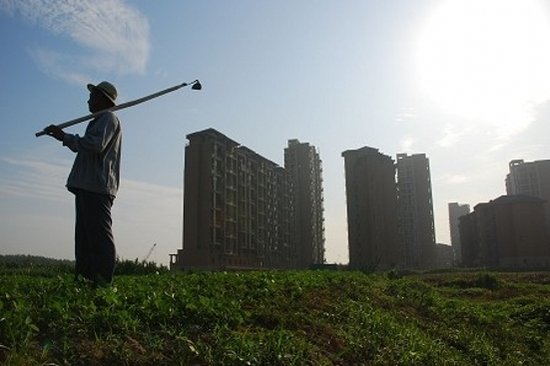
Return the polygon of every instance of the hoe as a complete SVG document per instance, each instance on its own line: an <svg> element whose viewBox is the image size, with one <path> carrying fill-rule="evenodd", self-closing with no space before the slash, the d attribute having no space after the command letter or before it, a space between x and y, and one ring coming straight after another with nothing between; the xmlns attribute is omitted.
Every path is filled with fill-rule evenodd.
<svg viewBox="0 0 550 366"><path fill-rule="evenodd" d="M177 90L188 85L192 85L192 90L201 90L202 86L198 80L188 83L183 83L166 89L149 95L141 98L118 105L114 106L110 108L81 117L68 121L59 124L56 126L62 129L79 123L95 118L98 115L106 111L115 111L130 107L144 102L158 97L163 95ZM43 130L34 134L38 137L46 134L47 133Z"/></svg>

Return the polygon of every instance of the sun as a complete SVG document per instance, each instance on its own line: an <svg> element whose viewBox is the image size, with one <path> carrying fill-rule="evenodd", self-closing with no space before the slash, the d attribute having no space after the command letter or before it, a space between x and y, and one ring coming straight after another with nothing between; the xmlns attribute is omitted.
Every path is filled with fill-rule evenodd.
<svg viewBox="0 0 550 366"><path fill-rule="evenodd" d="M550 99L550 10L542 2L534 0L447 0L438 4L427 18L419 35L415 50L416 76L421 91L440 108L446 112L460 117L466 123L474 124L494 130L498 137L506 138L524 129L534 118L534 108L537 104Z"/></svg>

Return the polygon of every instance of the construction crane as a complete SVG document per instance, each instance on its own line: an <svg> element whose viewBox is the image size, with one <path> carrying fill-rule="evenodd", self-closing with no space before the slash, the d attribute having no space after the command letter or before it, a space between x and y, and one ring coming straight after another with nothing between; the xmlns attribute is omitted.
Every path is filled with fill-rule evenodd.
<svg viewBox="0 0 550 366"><path fill-rule="evenodd" d="M143 259L142 261L145 262L148 260L155 248L157 244L155 242L152 247L150 249L146 255Z"/></svg>

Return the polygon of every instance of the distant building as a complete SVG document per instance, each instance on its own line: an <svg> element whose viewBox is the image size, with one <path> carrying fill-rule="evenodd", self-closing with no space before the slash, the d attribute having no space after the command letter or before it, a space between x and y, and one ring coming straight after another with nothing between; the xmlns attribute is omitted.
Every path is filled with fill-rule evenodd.
<svg viewBox="0 0 550 366"><path fill-rule="evenodd" d="M460 238L459 223L459 218L470 213L470 206L467 204L460 204L456 202L448 203L449 221L451 244L453 249L454 257L454 264L462 264L462 250Z"/></svg>
<svg viewBox="0 0 550 366"><path fill-rule="evenodd" d="M442 269L451 268L453 265L454 256L453 255L453 249L450 245L438 243L434 246L436 246L436 259L435 268Z"/></svg>
<svg viewBox="0 0 550 366"><path fill-rule="evenodd" d="M402 255L399 238L397 216L397 201L394 163L391 157L380 153L376 148L364 147L356 150L348 150L343 152L345 168L348 230L349 258L349 267L356 269L388 269L402 265Z"/></svg>
<svg viewBox="0 0 550 366"><path fill-rule="evenodd" d="M436 250L432 194L429 161L425 154L397 154L397 194L399 221L399 225L402 243L404 247L404 263L407 268L426 269L434 267L436 263Z"/></svg>
<svg viewBox="0 0 550 366"><path fill-rule="evenodd" d="M209 129L187 135L189 142L185 150L183 247L177 254L171 255L171 269L215 269L278 268L296 268L298 253L294 233L294 197L290 176L285 169L213 129Z"/></svg>
<svg viewBox="0 0 550 366"><path fill-rule="evenodd" d="M531 196L512 195L500 197L487 203L482 203L475 206L473 212L460 218L460 228L463 264L470 267L511 268L529 268L550 267L550 237L545 227L544 200Z"/></svg>
<svg viewBox="0 0 550 366"><path fill-rule="evenodd" d="M325 263L325 246L323 204L322 171L321 161L318 151L308 143L301 143L296 139L288 140L288 146L284 152L284 160L285 168L288 173L293 187L295 238L299 250L297 262L299 268L307 268L313 265L319 265Z"/></svg>
<svg viewBox="0 0 550 366"><path fill-rule="evenodd" d="M508 173L505 180L506 186L506 191L508 195L526 195L541 198L545 200L546 223L548 232L550 233L550 160L542 160L531 162L524 162L524 160L512 160L509 164L509 175Z"/></svg>
<svg viewBox="0 0 550 366"><path fill-rule="evenodd" d="M479 251L478 227L476 221L476 216L474 212L459 217L459 227L461 247L461 265L468 267L481 267Z"/></svg>

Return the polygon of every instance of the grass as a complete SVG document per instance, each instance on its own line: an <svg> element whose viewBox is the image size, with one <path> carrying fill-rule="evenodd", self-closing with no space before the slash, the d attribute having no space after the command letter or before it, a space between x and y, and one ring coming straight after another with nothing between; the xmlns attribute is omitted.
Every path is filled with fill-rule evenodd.
<svg viewBox="0 0 550 366"><path fill-rule="evenodd" d="M331 271L272 271L274 272L162 274L117 276L113 287L95 289L73 282L71 275L63 274L58 276L0 275L0 363L18 365L41 364L98 365L110 364L145 365L501 365L550 365L550 273L512 273L478 272L397 275Z"/></svg>

